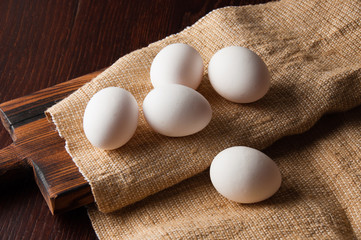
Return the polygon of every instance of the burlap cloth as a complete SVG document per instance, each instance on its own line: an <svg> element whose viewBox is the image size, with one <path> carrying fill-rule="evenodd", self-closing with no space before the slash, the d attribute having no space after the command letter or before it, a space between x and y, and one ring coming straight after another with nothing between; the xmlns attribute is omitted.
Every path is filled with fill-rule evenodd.
<svg viewBox="0 0 361 240"><path fill-rule="evenodd" d="M89 209L89 215L95 230L100 239L259 239L361 239L361 106L350 112L324 118L305 134L283 138L264 152L274 159L281 169L283 180L280 190L271 198L261 203L244 205L231 202L219 195L213 187L209 178L209 171L204 172L183 182L114 213L105 214L93 207Z"/></svg>
<svg viewBox="0 0 361 240"><path fill-rule="evenodd" d="M213 11L188 28L179 33L124 56L96 78L70 96L47 111L47 115L52 118L60 134L66 141L66 147L80 171L90 183L97 206L90 209L89 214L98 236L103 239L143 238L227 238L247 237L254 238L309 237L344 238L361 237L360 210L361 165L360 160L360 116L353 112L338 126L338 118L325 120L313 131L305 135L288 138L270 148L268 153L279 164L284 181L280 191L271 199L259 204L245 205L233 204L215 193L209 181L207 172L194 176L208 168L213 158L220 151L233 145L247 145L262 150L284 136L305 132L325 113L347 110L361 104L361 3L357 1L308 1L282 1L260 5L240 7L229 7ZM235 104L222 99L211 87L206 72L198 91L207 98L213 108L213 118L207 127L195 135L179 138L172 138L159 135L149 128L141 112L138 128L133 138L124 146L114 151L104 151L96 149L87 141L82 129L82 117L86 104L93 94L107 86L120 86L132 92L141 108L142 101L151 89L149 71L152 60L163 47L176 42L189 43L201 53L207 70L209 59L216 51L226 46L238 45L250 48L261 56L268 66L271 73L271 90L262 100L249 104ZM169 189L149 197L153 194L170 187L192 176L194 177Z"/></svg>

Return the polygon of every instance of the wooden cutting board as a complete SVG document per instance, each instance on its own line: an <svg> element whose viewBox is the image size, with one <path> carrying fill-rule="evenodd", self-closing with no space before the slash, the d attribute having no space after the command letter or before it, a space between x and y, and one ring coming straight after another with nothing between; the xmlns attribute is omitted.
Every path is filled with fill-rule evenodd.
<svg viewBox="0 0 361 240"><path fill-rule="evenodd" d="M16 178L28 168L32 168L36 182L52 214L56 214L71 210L85 205L94 202L90 187L86 180L83 177L65 149L65 141L61 138L56 130L54 125L45 118L44 111L51 106L64 98L98 75L102 71L98 71L42 90L29 95L0 104L0 118L5 128L13 139L13 143L0 151L0 182L10 181Z"/></svg>

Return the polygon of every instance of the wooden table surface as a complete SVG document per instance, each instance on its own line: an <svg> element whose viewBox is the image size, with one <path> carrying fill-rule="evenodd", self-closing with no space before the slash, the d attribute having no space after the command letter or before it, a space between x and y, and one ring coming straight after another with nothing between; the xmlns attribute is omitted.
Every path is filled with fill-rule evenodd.
<svg viewBox="0 0 361 240"><path fill-rule="evenodd" d="M134 0L130 1L120 0L99 1L69 0L65 1L45 0L24 1L20 0L0 0L0 102L4 102L100 69L109 66L120 57L128 53L179 31L192 24L211 10L230 5L242 5L266 2L257 0L250 1L214 0L197 1L191 0L166 0L148 1ZM20 176L17 181L12 182L0 183L0 239L97 239L84 208L56 216L52 216L30 173ZM4 128L0 126L0 149L10 144L11 140Z"/></svg>

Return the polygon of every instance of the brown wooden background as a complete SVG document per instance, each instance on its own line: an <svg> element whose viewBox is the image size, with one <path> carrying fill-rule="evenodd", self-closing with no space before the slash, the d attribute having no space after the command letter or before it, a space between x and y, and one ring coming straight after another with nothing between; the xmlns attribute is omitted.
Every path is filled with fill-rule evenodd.
<svg viewBox="0 0 361 240"><path fill-rule="evenodd" d="M257 0L250 1L214 0L197 1L193 0L154 0L150 1L136 0L117 0L101 1L69 0L65 1L59 0L0 0L0 102L7 101L108 66L121 56L179 31L188 26L213 9L230 5L241 5L268 2ZM32 177L32 172L27 175L19 176L19 180L15 182L0 183L0 239L97 239L86 213L85 207L59 216L51 215ZM0 149L10 144L11 140L4 128L0 126Z"/></svg>

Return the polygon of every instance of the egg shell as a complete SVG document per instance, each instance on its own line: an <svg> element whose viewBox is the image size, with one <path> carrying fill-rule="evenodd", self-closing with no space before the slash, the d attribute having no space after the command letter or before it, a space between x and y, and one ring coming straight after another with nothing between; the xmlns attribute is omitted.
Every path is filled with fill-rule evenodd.
<svg viewBox="0 0 361 240"><path fill-rule="evenodd" d="M258 150L249 147L241 146L234 146L226 149L220 152L214 159L210 168L210 173L211 181L213 185L219 193L230 200L241 203L253 203L265 200L273 195L279 188L281 184L281 175L279 169L273 160L263 153Z"/></svg>
<svg viewBox="0 0 361 240"><path fill-rule="evenodd" d="M138 117L138 106L135 98L131 93L121 88L115 87L109 87L99 91L95 94L93 96L88 103L85 110L83 120L83 128L86 136L92 145L98 148L106 150L112 150L120 147L130 140L134 133L137 127Z"/></svg>
<svg viewBox="0 0 361 240"><path fill-rule="evenodd" d="M238 103L248 103L256 101L263 97L269 89L270 85L270 75L267 66L257 54L246 48L238 46L230 46L222 49L212 56L208 68L209 79L215 91L227 100Z"/></svg>
<svg viewBox="0 0 361 240"><path fill-rule="evenodd" d="M195 89L199 86L202 79L204 70L203 63L202 59L199 53L192 47L186 44L178 43L169 45L164 48L157 54L152 63L150 71L150 76L152 84L155 88L161 86L165 84L179 84L187 86L191 88Z"/></svg>
<svg viewBox="0 0 361 240"><path fill-rule="evenodd" d="M182 85L174 84L168 84L154 89L145 97L143 104L143 110L145 118L147 122L153 130L161 134L172 137L178 137L190 135L198 132L207 126L211 119L212 115L211 107L207 100L199 93L191 88Z"/></svg>

